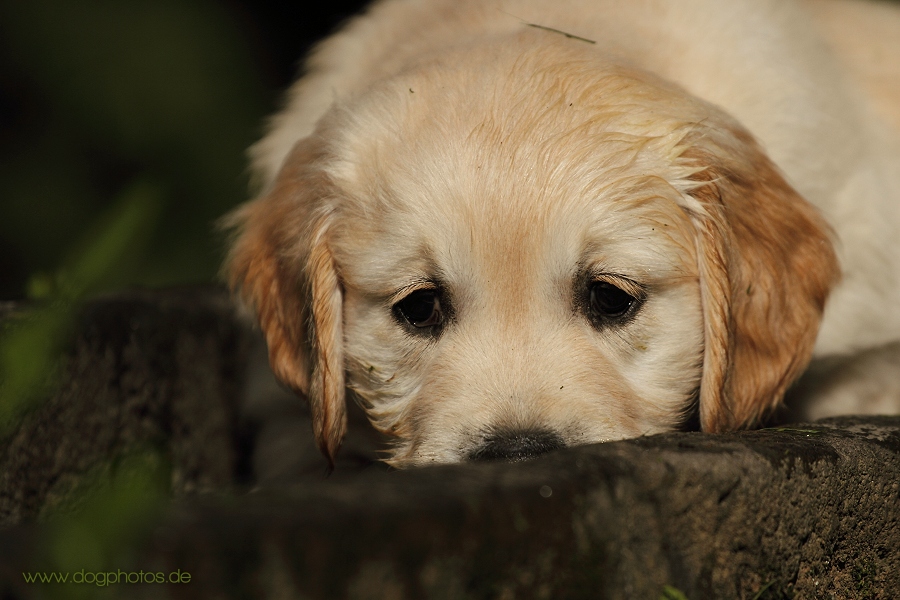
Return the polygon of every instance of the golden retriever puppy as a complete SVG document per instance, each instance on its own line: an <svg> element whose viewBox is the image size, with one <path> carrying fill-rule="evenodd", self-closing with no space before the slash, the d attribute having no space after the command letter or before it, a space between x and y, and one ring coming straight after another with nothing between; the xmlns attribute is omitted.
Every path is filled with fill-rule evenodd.
<svg viewBox="0 0 900 600"><path fill-rule="evenodd" d="M237 233L226 268L233 286L257 314L277 377L309 400L317 444L332 461L346 429L345 402L351 397L361 404L375 428L394 439L387 461L396 466L532 456L555 448L679 429L694 415L703 431L719 432L754 425L780 403L788 386L803 372L813 353L828 357L900 341L900 13L895 6L834 0L383 0L318 47L267 134L251 151L262 193L229 218Z"/></svg>

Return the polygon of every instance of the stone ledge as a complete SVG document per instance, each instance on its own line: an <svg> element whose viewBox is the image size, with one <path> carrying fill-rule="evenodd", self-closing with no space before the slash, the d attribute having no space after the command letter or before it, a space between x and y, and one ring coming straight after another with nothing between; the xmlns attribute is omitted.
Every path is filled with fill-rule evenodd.
<svg viewBox="0 0 900 600"><path fill-rule="evenodd" d="M675 433L560 451L526 463L462 465L393 472L376 469L362 458L325 480L317 468L285 469L268 483L238 466L252 463L246 431L254 431L257 450L264 427L247 427L247 420L283 415L272 401L247 410L247 390L259 390L258 375L240 367L255 364L252 335L217 291L199 293L151 292L101 301L87 311L63 390L0 445L1 489L9 525L0 535L0 595L5 598L43 598L39 584L22 584L21 572L32 567L43 525L30 522L52 495L53 482L82 473L92 462L122 451L133 440L146 438L167 446L173 463L173 502L137 551L136 565L147 571L183 570L193 575L189 587L120 585L110 589L116 597L225 598L658 598L668 585L690 598L891 598L900 585L900 418L844 418L736 434ZM70 449L66 456L44 452L49 435ZM122 386L124 372L142 385ZM91 423L87 441L83 423Z"/></svg>
<svg viewBox="0 0 900 600"><path fill-rule="evenodd" d="M201 581L215 582L201 597L262 597L284 593L297 598L658 598L666 585L676 587L689 598L749 598L766 587L762 598L889 598L900 586L900 419L846 418L810 425L725 435L671 434L567 450L526 463L439 467L406 472L361 474L356 481L259 491L234 503L203 499L179 505L148 549L148 556L167 568L187 569Z"/></svg>

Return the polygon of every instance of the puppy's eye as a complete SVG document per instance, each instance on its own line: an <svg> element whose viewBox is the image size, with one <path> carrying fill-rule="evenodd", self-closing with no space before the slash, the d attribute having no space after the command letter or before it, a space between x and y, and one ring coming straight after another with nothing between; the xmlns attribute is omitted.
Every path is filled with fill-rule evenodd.
<svg viewBox="0 0 900 600"><path fill-rule="evenodd" d="M393 306L395 314L400 318L416 328L427 328L441 325L444 319L438 291L433 289L421 289L412 292Z"/></svg>
<svg viewBox="0 0 900 600"><path fill-rule="evenodd" d="M592 316L605 321L614 321L625 317L638 302L637 298L612 284L605 281L594 281L589 287L589 305Z"/></svg>

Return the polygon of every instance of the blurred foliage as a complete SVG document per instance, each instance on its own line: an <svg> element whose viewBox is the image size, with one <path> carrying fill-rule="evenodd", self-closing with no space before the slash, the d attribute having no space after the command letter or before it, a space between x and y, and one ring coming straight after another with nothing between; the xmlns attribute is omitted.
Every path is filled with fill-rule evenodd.
<svg viewBox="0 0 900 600"><path fill-rule="evenodd" d="M93 222L64 256L61 267L52 273L36 273L28 284L30 298L36 301L27 309L23 310L0 323L0 434L8 430L18 417L36 401L49 395L57 374L61 346L66 336L71 315L82 299L97 291L123 284L132 264L142 255L157 225L164 196L158 187L146 181L139 181L124 192L115 204Z"/></svg>
<svg viewBox="0 0 900 600"><path fill-rule="evenodd" d="M0 300L25 300L13 308L0 302L0 441L11 433L24 414L52 396L77 309L91 295L130 285L154 286L213 280L223 251L212 223L246 197L245 149L260 136L263 116L275 107L275 96L293 75L295 62L308 44L358 8L360 0L336 1L312 17L303 3L197 0L35 0L0 2ZM151 448L95 465L80 475L81 486L49 515L39 549L43 570L62 572L98 572L130 567L130 551L171 492L171 474L161 452ZM58 598L101 597L115 588L50 584L39 593ZM267 64L273 53L281 57L282 64Z"/></svg>
<svg viewBox="0 0 900 600"><path fill-rule="evenodd" d="M168 495L170 474L168 466L154 450L148 450L128 455L115 462L102 465L84 481L71 497L79 505L55 515L44 530L42 565L44 571L74 574L80 571L94 573L115 573L119 570L142 570L131 552L149 532L149 526L159 514ZM67 599L121 597L122 587L115 584L109 586L60 584L46 586L43 591L53 598Z"/></svg>
<svg viewBox="0 0 900 600"><path fill-rule="evenodd" d="M151 235L146 252L135 258L117 282L153 285L212 279L221 255L211 222L246 197L244 150L259 134L261 117L270 103L239 22L222 4L201 0L36 0L0 3L0 77L4 84L0 151L0 298L22 298L27 280L35 271L52 271L64 259L63 252L126 189L139 180L157 181L167 192L161 211L161 225Z"/></svg>
<svg viewBox="0 0 900 600"><path fill-rule="evenodd" d="M673 586L665 585L660 596L659 600L688 600L686 595L681 591Z"/></svg>
<svg viewBox="0 0 900 600"><path fill-rule="evenodd" d="M11 430L22 414L52 393L60 368L61 349L68 335L72 316L83 299L100 290L121 285L131 270L127 266L141 256L157 225L165 197L159 186L146 181L138 181L123 192L115 204L96 219L63 257L62 266L52 273L42 273L33 277L28 286L34 301L0 323L0 438ZM170 477L161 452L150 449L94 466L47 525L41 551L42 570L74 574L79 571L108 572L129 564L129 551L146 531L170 490ZM112 589L99 589L95 586L59 584L43 590L49 597L78 599L109 596Z"/></svg>
<svg viewBox="0 0 900 600"><path fill-rule="evenodd" d="M0 321L0 439L7 435L20 417L52 393L75 310L90 295L129 285L159 285L212 280L222 253L212 223L246 196L244 150L259 135L261 118L272 102L258 74L246 31L228 5L207 0L34 0L0 4L0 299L28 300ZM128 549L169 492L170 476L159 453L150 450L120 461L96 466L60 517L51 520L43 547L48 569L66 571L111 569L128 561ZM69 585L50 592L57 597L97 597L98 588Z"/></svg>
<svg viewBox="0 0 900 600"><path fill-rule="evenodd" d="M2 324L0 331L0 438L6 435L13 427L20 416L38 400L46 397L58 374L58 348L68 328L69 312L65 307L51 305L30 311Z"/></svg>

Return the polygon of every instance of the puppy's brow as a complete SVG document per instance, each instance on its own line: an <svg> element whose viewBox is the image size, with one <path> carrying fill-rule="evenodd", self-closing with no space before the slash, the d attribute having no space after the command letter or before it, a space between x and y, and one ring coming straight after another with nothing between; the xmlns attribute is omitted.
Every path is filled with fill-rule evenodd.
<svg viewBox="0 0 900 600"><path fill-rule="evenodd" d="M621 275L610 273L604 273L592 273L590 276L593 281L602 281L614 285L635 298L642 298L646 296L647 290L645 286L627 277Z"/></svg>
<svg viewBox="0 0 900 600"><path fill-rule="evenodd" d="M394 291L390 296L389 300L392 304L404 298L415 291L424 290L436 290L440 287L435 282L429 279L417 279Z"/></svg>

